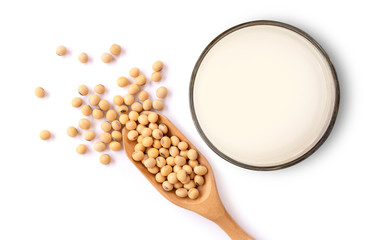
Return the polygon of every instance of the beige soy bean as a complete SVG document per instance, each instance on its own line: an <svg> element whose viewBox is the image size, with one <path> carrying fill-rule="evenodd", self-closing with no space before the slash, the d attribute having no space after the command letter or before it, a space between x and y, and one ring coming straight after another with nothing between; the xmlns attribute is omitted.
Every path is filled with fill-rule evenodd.
<svg viewBox="0 0 368 240"><path fill-rule="evenodd" d="M153 101L152 105L154 109L160 111L161 109L162 111L164 107L164 103L160 100L157 99Z"/></svg>
<svg viewBox="0 0 368 240"><path fill-rule="evenodd" d="M194 180L195 184L198 186L200 186L204 184L204 180L205 181L203 176L199 175L195 175Z"/></svg>
<svg viewBox="0 0 368 240"><path fill-rule="evenodd" d="M206 167L202 165L198 164L198 165L194 167L194 170L195 174L200 175L205 175L207 172L208 171Z"/></svg>
<svg viewBox="0 0 368 240"><path fill-rule="evenodd" d="M156 166L158 166L160 168L164 167L166 164L166 159L162 157L157 157L156 160Z"/></svg>
<svg viewBox="0 0 368 240"><path fill-rule="evenodd" d="M167 181L166 181L162 183L162 186L165 191L171 191L173 189L173 185Z"/></svg>
<svg viewBox="0 0 368 240"><path fill-rule="evenodd" d="M127 114L123 114L119 116L119 120L121 124L125 125L129 120L129 116Z"/></svg>
<svg viewBox="0 0 368 240"><path fill-rule="evenodd" d="M149 95L148 92L143 90L144 91L141 91L138 95L138 99L143 102L143 101L147 100Z"/></svg>
<svg viewBox="0 0 368 240"><path fill-rule="evenodd" d="M92 116L96 119L102 119L104 115L103 111L99 109L94 109L92 112Z"/></svg>
<svg viewBox="0 0 368 240"><path fill-rule="evenodd" d="M124 103L129 106L133 104L134 102L134 96L130 94L126 94L124 97Z"/></svg>
<svg viewBox="0 0 368 240"><path fill-rule="evenodd" d="M77 108L81 106L83 104L83 100L79 97L75 97L77 98L73 98L71 103L73 107Z"/></svg>
<svg viewBox="0 0 368 240"><path fill-rule="evenodd" d="M129 85L129 81L126 77L122 76L120 77L119 77L117 81L117 85L120 87L125 87Z"/></svg>
<svg viewBox="0 0 368 240"><path fill-rule="evenodd" d="M37 87L35 90L35 95L39 98L43 98L45 95L45 90L41 87Z"/></svg>
<svg viewBox="0 0 368 240"><path fill-rule="evenodd" d="M135 77L134 78L139 76L140 72L140 70L136 67L134 67L130 69L129 74L131 77Z"/></svg>
<svg viewBox="0 0 368 240"><path fill-rule="evenodd" d="M111 136L114 141L118 141L118 142L122 141L122 133L120 131L116 131L116 130L112 132L111 135Z"/></svg>
<svg viewBox="0 0 368 240"><path fill-rule="evenodd" d="M82 63L87 63L88 61L88 55L86 53L82 53L78 56L78 60Z"/></svg>
<svg viewBox="0 0 368 240"><path fill-rule="evenodd" d="M81 129L85 129L85 130L90 128L90 121L87 119L85 118L83 118L79 120L79 126Z"/></svg>
<svg viewBox="0 0 368 240"><path fill-rule="evenodd" d="M80 95L84 96L88 94L89 90L87 86L85 85L81 85L78 87L78 91Z"/></svg>
<svg viewBox="0 0 368 240"><path fill-rule="evenodd" d="M134 141L137 140L139 134L138 133L136 130L130 130L127 135L127 136L130 141Z"/></svg>
<svg viewBox="0 0 368 240"><path fill-rule="evenodd" d="M188 190L184 188L178 188L177 190L176 188L175 194L179 197L184 198L188 196ZM175 185L174 186L175 188Z"/></svg>
<svg viewBox="0 0 368 240"><path fill-rule="evenodd" d="M95 152L96 151L101 152L105 150L106 148L106 147L105 143L101 142L96 142L94 145Z"/></svg>
<svg viewBox="0 0 368 240"><path fill-rule="evenodd" d="M121 114L124 114L128 112L129 110L128 106L124 105L120 105L122 106L117 107L117 112Z"/></svg>
<svg viewBox="0 0 368 240"><path fill-rule="evenodd" d="M116 120L118 115L117 114L115 110L110 109L110 111L109 109L106 113L106 118L107 120L112 122L112 121Z"/></svg>
<svg viewBox="0 0 368 240"><path fill-rule="evenodd" d="M51 137L51 133L47 130L42 130L39 135L41 140L47 140Z"/></svg>
<svg viewBox="0 0 368 240"><path fill-rule="evenodd" d="M112 44L110 48L110 53L114 55L118 55L121 53L121 49L122 50L120 45L116 44Z"/></svg>
<svg viewBox="0 0 368 240"><path fill-rule="evenodd" d="M144 153L141 151L136 151L138 152L133 152L132 155L133 160L138 161L142 161L144 158Z"/></svg>
<svg viewBox="0 0 368 240"><path fill-rule="evenodd" d="M112 141L109 145L110 150L114 151L118 151L121 150L122 146L121 143L120 143L116 141Z"/></svg>
<svg viewBox="0 0 368 240"><path fill-rule="evenodd" d="M190 188L192 189L189 189L188 193L188 197L191 199L193 199L193 200L198 198L199 194L199 193L198 189L194 188Z"/></svg>
<svg viewBox="0 0 368 240"><path fill-rule="evenodd" d="M89 98L89 103L93 106L97 106L100 101L100 97L98 95L94 94L92 94Z"/></svg>
<svg viewBox="0 0 368 240"><path fill-rule="evenodd" d="M77 136L78 132L76 128L72 126L71 126L67 128L67 132L68 136L73 137Z"/></svg>
<svg viewBox="0 0 368 240"><path fill-rule="evenodd" d="M162 74L159 72L153 72L151 76L151 80L155 82L159 82L162 78Z"/></svg>
<svg viewBox="0 0 368 240"><path fill-rule="evenodd" d="M101 142L108 144L112 141L112 137L110 133L106 132L105 132L101 134L100 137Z"/></svg>
<svg viewBox="0 0 368 240"><path fill-rule="evenodd" d="M110 63L113 59L111 54L107 53L103 53L101 56L101 61L105 63Z"/></svg>
<svg viewBox="0 0 368 240"><path fill-rule="evenodd" d="M88 105L83 105L81 108L81 113L86 116L88 116L92 114L92 108Z"/></svg>
<svg viewBox="0 0 368 240"><path fill-rule="evenodd" d="M139 102L134 102L131 106L131 110L134 111L138 112L138 113L142 112L143 108L142 104Z"/></svg>
<svg viewBox="0 0 368 240"><path fill-rule="evenodd" d="M144 101L143 104L143 109L147 111L151 110L152 106L152 101L149 99L148 99Z"/></svg>
<svg viewBox="0 0 368 240"><path fill-rule="evenodd" d="M90 131L86 131L84 134L84 136L85 140L90 141L92 141L95 137L96 135L94 131L88 130Z"/></svg>
<svg viewBox="0 0 368 240"><path fill-rule="evenodd" d="M168 92L166 87L162 86L160 87L156 90L156 95L158 98L162 98L161 99L166 97Z"/></svg>
<svg viewBox="0 0 368 240"><path fill-rule="evenodd" d="M140 75L135 78L135 82L136 84L141 86L145 85L147 80L145 76L144 75Z"/></svg>
<svg viewBox="0 0 368 240"><path fill-rule="evenodd" d="M118 106L119 106L123 105L124 101L123 97L119 95L115 95L117 96L114 96L113 101L114 104Z"/></svg>
<svg viewBox="0 0 368 240"><path fill-rule="evenodd" d="M127 129L128 130L135 130L137 126L137 123L134 121L129 120L125 125L125 126Z"/></svg>
<svg viewBox="0 0 368 240"><path fill-rule="evenodd" d="M106 100L102 99L102 101L101 99L98 105L99 107L102 111L106 111L110 109L110 103Z"/></svg>
<svg viewBox="0 0 368 240"><path fill-rule="evenodd" d="M105 165L109 164L111 161L111 157L107 154L103 154L104 155L101 155L99 160L101 161L99 162Z"/></svg>
<svg viewBox="0 0 368 240"><path fill-rule="evenodd" d="M152 66L153 71L158 72L162 70L163 66L163 62L159 60L158 60L154 62Z"/></svg>
<svg viewBox="0 0 368 240"><path fill-rule="evenodd" d="M56 49L56 54L60 56L64 56L67 52L67 50L65 46L60 45L60 47L59 45Z"/></svg>
<svg viewBox="0 0 368 240"><path fill-rule="evenodd" d="M130 84L128 87L128 93L132 95L133 95L137 94L140 90L140 89L139 85L135 84Z"/></svg>
<svg viewBox="0 0 368 240"><path fill-rule="evenodd" d="M87 152L87 148L86 145L82 144L79 144L76 149L77 153L80 154L85 154Z"/></svg>

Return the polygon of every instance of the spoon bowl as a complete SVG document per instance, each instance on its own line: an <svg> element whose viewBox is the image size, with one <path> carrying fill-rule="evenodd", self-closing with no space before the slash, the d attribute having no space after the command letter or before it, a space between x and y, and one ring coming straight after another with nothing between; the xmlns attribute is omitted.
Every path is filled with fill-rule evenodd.
<svg viewBox="0 0 368 240"><path fill-rule="evenodd" d="M129 131L124 126L123 133L123 143L125 151L128 157L135 166L160 193L169 201L181 207L195 212L219 225L232 239L254 239L237 224L228 213L224 207L219 197L212 169L207 160L198 150L166 117L161 114L158 114L159 117L157 123L158 124L164 123L168 128L168 132L166 135L170 137L174 135L178 137L182 141L188 142L189 148L196 150L198 154L198 162L208 168L208 173L204 176L205 182L202 186L198 186L197 188L200 194L198 198L193 200L189 198L181 198L175 195L175 191L165 191L162 187L162 185L155 180L155 175L150 173L142 163L134 160L133 161L132 154L137 141L130 141L127 136ZM149 114L149 110L142 113L145 114Z"/></svg>

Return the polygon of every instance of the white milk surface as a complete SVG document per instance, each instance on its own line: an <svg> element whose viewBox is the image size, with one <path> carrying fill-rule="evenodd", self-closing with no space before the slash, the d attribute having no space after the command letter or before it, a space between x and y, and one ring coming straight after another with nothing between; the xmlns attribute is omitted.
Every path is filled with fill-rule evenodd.
<svg viewBox="0 0 368 240"><path fill-rule="evenodd" d="M335 87L332 72L325 58L315 46L302 36L290 30L280 27L268 25L258 25L244 28L231 33L216 43L204 58L197 72L194 88L194 107L200 125L206 136L216 148L229 157L242 163L255 166L274 166L294 160L308 151L317 143L325 132L330 122L335 102Z"/></svg>

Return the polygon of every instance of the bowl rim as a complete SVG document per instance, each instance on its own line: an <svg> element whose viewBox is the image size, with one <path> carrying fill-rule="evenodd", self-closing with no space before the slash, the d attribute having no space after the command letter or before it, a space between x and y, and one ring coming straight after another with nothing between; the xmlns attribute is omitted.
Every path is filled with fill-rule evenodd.
<svg viewBox="0 0 368 240"><path fill-rule="evenodd" d="M264 171L276 170L286 168L296 164L302 161L312 155L326 140L330 134L335 124L337 118L340 101L340 89L336 71L327 53L317 41L304 31L296 27L282 22L270 20L256 20L242 23L227 29L212 40L201 53L193 69L190 81L189 90L189 102L192 119L199 134L208 146L219 156L229 162L235 165L246 169ZM259 25L270 25L285 28L299 34L313 44L326 60L331 71L335 87L335 99L334 106L329 125L320 139L312 148L301 156L288 162L281 164L270 166L256 166L242 163L226 155L212 144L203 131L197 118L194 105L193 94L196 75L201 64L206 55L216 43L231 33L244 28Z"/></svg>

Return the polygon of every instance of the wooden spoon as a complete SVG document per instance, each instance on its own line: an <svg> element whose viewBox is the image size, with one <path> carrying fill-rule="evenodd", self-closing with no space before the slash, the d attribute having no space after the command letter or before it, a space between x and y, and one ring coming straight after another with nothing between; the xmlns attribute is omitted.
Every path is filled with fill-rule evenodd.
<svg viewBox="0 0 368 240"><path fill-rule="evenodd" d="M250 240L255 238L251 236L240 227L229 214L224 207L219 197L212 169L210 165L206 159L184 135L164 116L158 113L159 117L157 124L165 123L169 130L167 134L169 136L175 135L181 140L187 142L191 149L195 149L199 155L198 159L199 163L207 167L208 172L205 176L205 184L198 187L200 194L198 198L194 200L187 198L181 198L177 196L174 191L167 192L163 189L161 184L157 183L155 179L155 175L150 173L143 164L132 159L132 155L136 141L130 141L127 137L128 131L124 126L123 133L123 143L126 154L131 161L138 169L151 183L166 199L179 206L197 213L219 225L233 240ZM149 114L147 110L144 114Z"/></svg>

